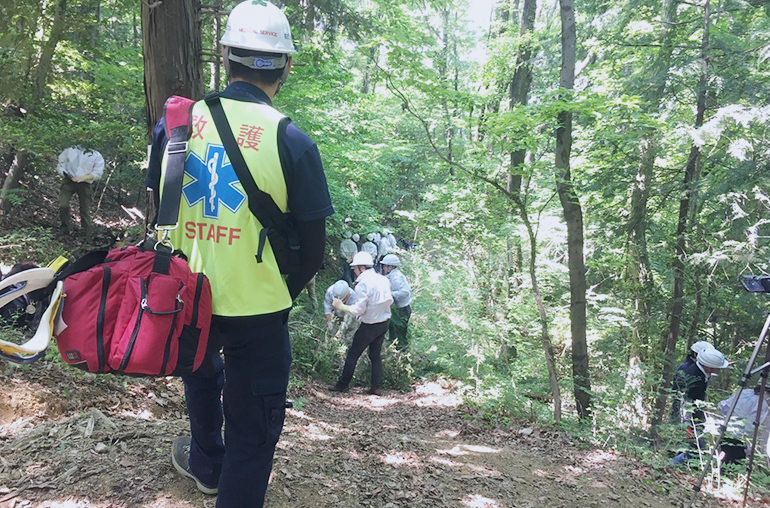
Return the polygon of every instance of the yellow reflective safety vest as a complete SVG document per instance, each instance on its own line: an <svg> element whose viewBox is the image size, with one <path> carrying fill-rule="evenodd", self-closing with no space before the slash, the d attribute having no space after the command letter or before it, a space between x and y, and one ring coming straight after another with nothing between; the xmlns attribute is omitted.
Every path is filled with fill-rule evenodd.
<svg viewBox="0 0 770 508"><path fill-rule="evenodd" d="M244 316L263 315L288 309L292 303L285 279L281 274L268 240L260 263L255 259L261 225L249 209L246 194L226 154L209 109L204 101L197 101L192 108L192 126L185 163L178 227L170 232L169 238L175 247L185 253L192 270L205 273L210 280L212 291L213 314L223 316ZM221 98L221 103L239 147L258 187L269 194L284 213L288 211L288 196L278 148L278 126L284 116L269 105ZM167 155L167 147L161 165L161 200L165 178Z"/></svg>

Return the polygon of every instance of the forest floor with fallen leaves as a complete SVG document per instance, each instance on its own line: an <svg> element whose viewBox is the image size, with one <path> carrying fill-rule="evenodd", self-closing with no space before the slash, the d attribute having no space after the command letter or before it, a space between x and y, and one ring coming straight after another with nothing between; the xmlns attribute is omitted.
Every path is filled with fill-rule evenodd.
<svg viewBox="0 0 770 508"><path fill-rule="evenodd" d="M449 381L439 380L421 382L408 392L386 391L383 396L368 395L362 387L343 394L331 393L315 381L295 382L291 392L296 408L288 410L284 430L277 450L266 503L267 508L366 507L566 507L615 506L654 507L687 506L696 477L687 471L659 470L609 451L578 446L562 434L526 426L495 427L472 418ZM176 474L169 458L172 439L188 431L181 382L176 378L149 379L87 374L48 359L26 367L0 365L0 507L214 507L216 498L199 493L192 482ZM694 498L698 507L739 506L736 501L717 499L703 492ZM767 506L758 499L749 506Z"/></svg>
<svg viewBox="0 0 770 508"><path fill-rule="evenodd" d="M316 381L294 379L290 392L296 406L289 410L276 454L266 502L268 508L376 507L380 508L423 507L497 508L502 507L663 507L688 505L698 472L654 467L637 460L571 440L566 434L522 424L499 428L481 420L463 402L452 382L444 380L419 381L407 392L386 391L384 396L367 395L361 387L344 394L332 393ZM22 367L0 362L0 508L41 507L159 507L215 507L215 498L198 492L191 481L178 475L169 461L172 441L189 430L179 378L135 378L85 373L62 364L54 347L46 360ZM76 235L57 239L47 247L75 254L111 246L130 231L141 230L141 216L127 202L123 191L103 184L95 191L97 235L88 245ZM0 234L22 234L27 227L55 231L57 177L51 171L22 182L26 195L37 197L0 219ZM0 262L4 272L31 249L19 236L19 245L4 245ZM713 497L706 491L694 497L697 507L740 506L730 496ZM768 506L768 500L754 499L749 506Z"/></svg>

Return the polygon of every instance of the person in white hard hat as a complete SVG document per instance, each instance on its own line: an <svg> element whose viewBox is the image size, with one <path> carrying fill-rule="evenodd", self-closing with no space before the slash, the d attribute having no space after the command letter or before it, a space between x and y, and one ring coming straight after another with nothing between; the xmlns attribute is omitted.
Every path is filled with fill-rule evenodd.
<svg viewBox="0 0 770 508"><path fill-rule="evenodd" d="M688 425L687 436L700 435L702 426L705 419L703 410L697 407L697 401L706 401L706 392L710 378L730 365L723 353L712 347L704 347L698 352L694 363L684 364L676 371L673 383L674 397L671 416L673 421ZM675 465L685 461L689 458L688 452L682 452L672 459L671 464Z"/></svg>
<svg viewBox="0 0 770 508"><path fill-rule="evenodd" d="M729 365L723 354L708 343L708 347L701 347L696 356L696 361L692 363L684 363L675 373L673 385L673 390L675 394L672 415L675 419L687 424L692 417L697 422L703 419L703 411L697 410L690 416L688 412L681 411L687 403L692 403L696 401L704 401L706 397L706 391L710 378Z"/></svg>
<svg viewBox="0 0 770 508"><path fill-rule="evenodd" d="M394 254L387 254L381 259L382 272L389 280L394 301L391 310L392 314L389 324L389 339L396 342L396 346L403 351L408 348L408 325L412 311L411 307L412 297L412 293L411 288L404 274L400 269L401 262L398 256Z"/></svg>
<svg viewBox="0 0 770 508"><path fill-rule="evenodd" d="M261 190L269 194L282 211L293 216L300 246L298 269L283 277L269 243L258 246L262 228L249 209L247 199L229 162L207 101L197 101L191 109L192 133L186 144L185 171L190 177L179 201L179 227L168 234L173 246L186 254L191 266L207 275L212 287L213 311L209 348L201 369L183 378L191 435L177 438L172 445L172 463L179 473L194 481L199 491L217 496L217 508L263 506L276 445L283 427L291 357L288 317L292 302L322 265L325 243L325 218L334 213L317 145L287 117L274 108L272 102L289 75L295 50L288 20L279 8L267 1L244 1L232 8L221 42L229 84L218 100L247 167ZM162 169L167 163L168 138L165 117L155 126L146 182L158 204L158 194L163 194ZM260 258L254 255L263 249L266 254Z"/></svg>
<svg viewBox="0 0 770 508"><path fill-rule="evenodd" d="M380 395L383 376L381 352L391 313L390 307L393 301L388 279L373 270L374 260L370 254L364 251L356 253L350 265L356 277L356 302L348 306L338 298L333 299L333 307L338 310L354 314L361 323L348 350L343 370L335 385L329 388L332 392L344 392L348 390L359 358L367 347L371 366L371 381L369 394Z"/></svg>
<svg viewBox="0 0 770 508"><path fill-rule="evenodd" d="M340 257L340 262L342 266L342 279L346 281L350 284L353 280L350 265L353 257L358 250L356 243L352 239L353 236L349 230L345 230L343 234L344 238L340 243L339 249Z"/></svg>
<svg viewBox="0 0 770 508"><path fill-rule="evenodd" d="M69 234L72 230L70 204L73 194L77 194L79 203L80 218L82 233L86 240L90 240L93 228L90 213L92 194L92 184L100 179L103 173L105 164L103 157L98 151L85 150L79 146L68 147L60 153L58 160L57 171L63 178L59 196L59 210L62 233Z"/></svg>
<svg viewBox="0 0 770 508"><path fill-rule="evenodd" d="M373 240L374 240L374 233L370 233L366 235L367 240L361 246L360 251L368 253L371 257L374 262L377 259L378 251L377 247ZM374 264L374 266L377 267L376 261Z"/></svg>
<svg viewBox="0 0 770 508"><path fill-rule="evenodd" d="M351 306L356 300L356 294L345 280L338 280L326 290L324 301L324 311L327 323L327 334L333 335L336 320L340 322L340 330L344 339L347 340L351 334L357 330L358 326L358 321L353 318L352 314L342 312L333 308L333 302L335 298L339 299L344 303Z"/></svg>
<svg viewBox="0 0 770 508"><path fill-rule="evenodd" d="M681 365L677 368L680 369L686 368L690 364L695 363L697 358L697 354L702 351L708 349L713 349L714 346L710 343L706 341L697 341L690 346L690 350Z"/></svg>

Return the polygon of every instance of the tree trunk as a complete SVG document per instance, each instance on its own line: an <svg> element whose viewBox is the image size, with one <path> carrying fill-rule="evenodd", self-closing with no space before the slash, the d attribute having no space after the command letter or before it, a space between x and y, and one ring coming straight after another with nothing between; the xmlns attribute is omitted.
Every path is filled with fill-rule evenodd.
<svg viewBox="0 0 770 508"><path fill-rule="evenodd" d="M27 164L27 150L20 150L17 151L10 168L4 180L2 188L0 191L0 213L4 214L10 207L11 203L9 198L10 192L16 185Z"/></svg>
<svg viewBox="0 0 770 508"><path fill-rule="evenodd" d="M33 81L33 87L31 95L31 101L27 106L28 111L34 112L40 101L45 95L47 81L56 48L63 35L65 26L65 17L67 6L67 0L59 0L56 4L53 16L50 34L47 40L42 46L39 58L34 70ZM10 208L9 191L15 187L26 170L28 155L24 149L17 151L10 168L7 173L0 191L0 213L5 213Z"/></svg>
<svg viewBox="0 0 770 508"><path fill-rule="evenodd" d="M663 422L670 387L674 374L676 346L679 333L684 302L684 276L687 248L686 237L692 226L688 219L690 217L692 202L698 177L700 151L698 145L692 144L685 169L683 185L684 194L680 202L676 234L676 242L673 269L673 288L669 326L665 340L664 360L661 383L655 405L655 414L652 422L654 427ZM697 92L695 128L703 126L706 103L708 79L708 46L710 26L710 0L706 0L704 7L704 28L701 46L701 72Z"/></svg>
<svg viewBox="0 0 770 508"><path fill-rule="evenodd" d="M528 216L524 202L517 194L509 194L517 208L522 221L527 231L530 245L529 271L532 289L538 311L541 330L540 339L543 346L553 401L553 409L554 421L558 423L561 418L561 399L554 353L548 326L548 319L546 309L542 299L536 272L537 248L537 239Z"/></svg>
<svg viewBox="0 0 770 508"><path fill-rule="evenodd" d="M442 47L440 59L438 67L441 80L449 84L450 55L450 35L451 31L449 19L450 11L447 6L441 11L442 25ZM451 177L455 177L455 169L452 164L453 158L453 147L454 129L447 96L445 93L442 97L442 108L444 115L444 130L446 142L447 157L449 160L449 172Z"/></svg>
<svg viewBox="0 0 770 508"><path fill-rule="evenodd" d="M532 79L531 54L531 44L527 35L533 30L536 11L536 0L524 0L519 28L519 38L522 42L517 54L514 74L509 86L509 97L511 110L517 105L527 105ZM510 162L506 188L510 192L520 194L522 181L521 167L524 163L526 158L526 151L522 149L513 151L510 155ZM514 242L509 239L507 243L508 255L508 297L511 297L514 289L518 289L518 285L511 283L521 268L521 245L518 239Z"/></svg>
<svg viewBox="0 0 770 508"><path fill-rule="evenodd" d="M650 131L643 136L640 142L640 154L636 177L631 186L631 201L628 225L627 252L629 278L633 285L634 308L632 330L629 345L629 366L626 378L625 393L633 398L629 414L629 424L641 427L647 427L648 419L642 388L645 382L642 365L648 360L643 353L651 341L652 326L651 307L653 288L653 282L646 239L647 221L647 208L654 172L654 163L658 153L658 131ZM656 112L665 91L673 50L672 35L675 24L677 2L673 0L662 0L662 25L658 38L661 48L652 66L651 75L655 81L645 96L645 104L649 111Z"/></svg>
<svg viewBox="0 0 770 508"><path fill-rule="evenodd" d="M586 279L584 257L584 237L582 209L571 181L570 160L572 137L572 114L569 110L558 113L556 134L555 165L560 171L556 184L567 227L568 261L570 284L570 315L572 342L572 364L574 393L578 414L581 419L590 416L591 392L586 331ZM561 23L562 63L560 85L562 89L573 90L576 58L576 36L573 0L560 0Z"/></svg>
<svg viewBox="0 0 770 508"><path fill-rule="evenodd" d="M199 0L188 1L141 3L144 67L144 81L146 101L148 141L151 139L153 128L162 115L165 102L168 97L176 94L196 99L202 96L200 6Z"/></svg>

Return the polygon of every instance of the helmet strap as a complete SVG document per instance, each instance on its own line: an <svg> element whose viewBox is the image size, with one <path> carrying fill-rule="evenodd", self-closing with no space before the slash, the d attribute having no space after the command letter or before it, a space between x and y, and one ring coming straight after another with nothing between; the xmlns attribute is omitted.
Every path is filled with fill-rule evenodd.
<svg viewBox="0 0 770 508"><path fill-rule="evenodd" d="M278 93L283 85L287 80L289 74L290 68L287 61L287 65L283 68L283 70L282 74L279 80L278 86L276 90L276 94Z"/></svg>

